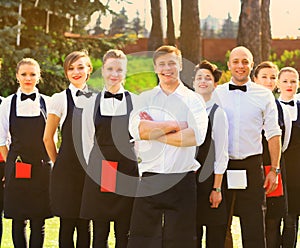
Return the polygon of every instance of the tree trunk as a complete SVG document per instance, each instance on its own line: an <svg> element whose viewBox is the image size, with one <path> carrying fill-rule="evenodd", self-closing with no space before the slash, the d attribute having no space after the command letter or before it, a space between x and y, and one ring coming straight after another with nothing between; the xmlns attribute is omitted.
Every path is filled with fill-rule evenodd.
<svg viewBox="0 0 300 248"><path fill-rule="evenodd" d="M262 0L261 11L262 22L261 23L261 40L262 60L264 61L269 60L269 59L271 48L272 35L271 33L270 14L269 10L270 8L270 0Z"/></svg>
<svg viewBox="0 0 300 248"><path fill-rule="evenodd" d="M181 0L181 14L180 37L180 47L184 58L194 63L198 63L200 58L200 22L198 4L198 0L192 0L188 1L184 0Z"/></svg>
<svg viewBox="0 0 300 248"><path fill-rule="evenodd" d="M199 63L201 56L200 28L200 20L199 15L198 0L181 0L181 13L180 36L180 48L182 53L183 61L183 69L181 73L181 79L186 86L192 88L192 78L194 71L194 66Z"/></svg>
<svg viewBox="0 0 300 248"><path fill-rule="evenodd" d="M160 0L150 0L151 4L151 9L152 25L149 38L148 41L148 51L154 51L163 44L163 35L161 17L161 11Z"/></svg>
<svg viewBox="0 0 300 248"><path fill-rule="evenodd" d="M261 62L262 57L261 56L261 4L261 0L241 0L241 10L239 18L239 27L237 40L237 44L247 47L253 54L255 66L256 65Z"/></svg>
<svg viewBox="0 0 300 248"><path fill-rule="evenodd" d="M176 41L174 28L173 11L173 7L172 0L166 0L167 12L167 44L175 46L176 45Z"/></svg>

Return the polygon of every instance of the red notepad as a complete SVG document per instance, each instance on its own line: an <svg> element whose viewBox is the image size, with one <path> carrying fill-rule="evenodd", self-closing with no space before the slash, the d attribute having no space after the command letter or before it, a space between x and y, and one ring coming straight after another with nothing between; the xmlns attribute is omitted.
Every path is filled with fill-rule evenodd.
<svg viewBox="0 0 300 248"><path fill-rule="evenodd" d="M268 197L276 197L283 196L283 189L281 173L279 173L278 176L278 185L276 189L272 192L266 195ZM265 174L266 176L269 172L271 167L271 165L267 165L269 166L264 166Z"/></svg>
<svg viewBox="0 0 300 248"><path fill-rule="evenodd" d="M116 180L117 172L118 162L103 160L102 163L101 182L100 191L103 192L115 192L116 190Z"/></svg>
<svg viewBox="0 0 300 248"><path fill-rule="evenodd" d="M0 162L4 162L4 159L1 153L0 154Z"/></svg>
<svg viewBox="0 0 300 248"><path fill-rule="evenodd" d="M18 178L25 178L30 179L31 177L31 169L32 165L27 163L20 162L16 162L15 173L15 177Z"/></svg>

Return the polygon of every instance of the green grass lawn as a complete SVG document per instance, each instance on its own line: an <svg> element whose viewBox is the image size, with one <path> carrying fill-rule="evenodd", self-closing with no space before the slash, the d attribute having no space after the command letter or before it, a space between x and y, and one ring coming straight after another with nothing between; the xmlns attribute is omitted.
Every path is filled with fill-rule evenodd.
<svg viewBox="0 0 300 248"><path fill-rule="evenodd" d="M46 220L45 238L44 247L45 248L58 248L58 239L59 219L56 217ZM1 248L12 248L13 246L11 235L11 220L5 219L4 218L3 226L4 224L3 236L2 241ZM232 234L233 234L234 244L234 248L241 248L242 246L240 232L240 226L238 221L239 219L235 217L233 217ZM112 231L110 232L109 241L109 248L114 248L114 236ZM296 248L300 248L300 241L299 241ZM113 230L113 224L111 224L111 230ZM300 238L299 234L298 236L298 240L300 240ZM29 229L28 232L29 234ZM204 240L203 243L204 245Z"/></svg>

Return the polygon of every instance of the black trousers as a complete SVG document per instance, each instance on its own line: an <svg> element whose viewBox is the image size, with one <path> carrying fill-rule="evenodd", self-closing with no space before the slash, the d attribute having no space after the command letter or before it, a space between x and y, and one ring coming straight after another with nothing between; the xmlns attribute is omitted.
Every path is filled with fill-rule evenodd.
<svg viewBox="0 0 300 248"><path fill-rule="evenodd" d="M160 174L144 173L137 191L139 195L144 190L150 192L149 188L155 187L159 184L162 185L167 181L176 181L176 177L181 177L180 181L175 183L169 188L164 190L158 194L135 198L130 227L130 232L128 244L127 248L163 248L195 248L197 243L196 230L196 184L194 172L180 174ZM149 176L156 178L152 180Z"/></svg>
<svg viewBox="0 0 300 248"><path fill-rule="evenodd" d="M73 236L76 228L77 234L76 248L89 248L90 246L90 222L89 220L79 219L80 218L74 219L60 218L59 240L59 247L62 248L74 248L75 246L74 247Z"/></svg>
<svg viewBox="0 0 300 248"><path fill-rule="evenodd" d="M93 248L108 248L108 239L110 228L110 220L109 218L105 220L93 220ZM126 248L128 243L129 228L130 222L130 215L129 217L125 216L126 217L121 217L114 220L114 230L116 243L115 244L115 248Z"/></svg>
<svg viewBox="0 0 300 248"><path fill-rule="evenodd" d="M229 214L233 209L233 215L240 216L240 220L243 248L262 248L266 247L265 228L265 216L266 208L265 191L263 187L264 179L264 174L262 166L262 160L261 155L256 155L254 156L250 156L243 160L229 160L228 169L246 169L247 173L247 188L234 190L230 189L225 190L227 207Z"/></svg>
<svg viewBox="0 0 300 248"><path fill-rule="evenodd" d="M45 220L43 219L31 219L30 221L29 219L30 225L30 234L29 247L32 248L39 248L43 247L44 240L44 236ZM15 248L27 248L27 241L26 230L27 220L17 220L13 219L12 222L12 235L13 243Z"/></svg>
<svg viewBox="0 0 300 248"><path fill-rule="evenodd" d="M226 233L226 225L206 225L206 235L205 244L207 244L203 247L210 248L224 248L224 245ZM202 247L203 230L203 226L199 227L198 225L197 231L198 243L197 248Z"/></svg>
<svg viewBox="0 0 300 248"><path fill-rule="evenodd" d="M283 224L282 243L282 247L285 248L296 248L297 242L298 224L298 217L300 217L296 214L287 214L287 215L283 220Z"/></svg>

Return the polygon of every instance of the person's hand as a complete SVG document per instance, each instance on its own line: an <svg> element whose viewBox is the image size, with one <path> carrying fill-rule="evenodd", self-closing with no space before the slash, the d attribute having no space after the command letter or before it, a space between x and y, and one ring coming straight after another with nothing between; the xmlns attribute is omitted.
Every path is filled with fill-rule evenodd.
<svg viewBox="0 0 300 248"><path fill-rule="evenodd" d="M219 192L212 190L210 196L209 200L211 204L211 206L209 207L214 208L218 208L218 207L222 200L222 194L223 193Z"/></svg>
<svg viewBox="0 0 300 248"><path fill-rule="evenodd" d="M146 120L153 121L153 119L147 112L143 111L139 113L139 116L141 120Z"/></svg>
<svg viewBox="0 0 300 248"><path fill-rule="evenodd" d="M266 177L265 180L264 185L265 191L266 189L266 194L268 194L272 192L277 188L278 184L278 178L276 172L272 171L269 171L269 172Z"/></svg>

